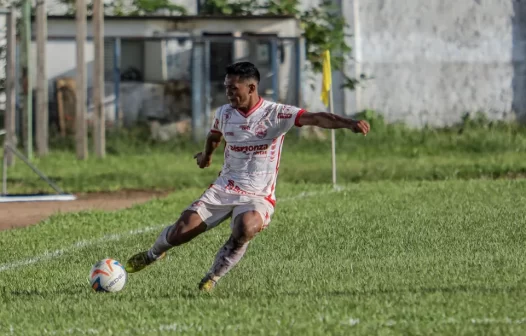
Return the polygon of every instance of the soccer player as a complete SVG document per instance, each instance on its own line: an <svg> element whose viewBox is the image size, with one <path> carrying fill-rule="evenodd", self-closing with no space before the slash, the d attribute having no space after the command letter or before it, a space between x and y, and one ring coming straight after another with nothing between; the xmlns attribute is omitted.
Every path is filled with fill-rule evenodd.
<svg viewBox="0 0 526 336"><path fill-rule="evenodd" d="M250 62L238 62L227 67L224 85L229 104L224 105L217 109L210 131L206 139L204 150L194 156L200 169L210 166L213 153L224 137L226 143L224 151L224 164L218 177L196 201L184 210L175 224L165 227L149 250L134 255L127 262L125 267L128 273L138 272L147 266L164 257L169 249L187 243L200 234L215 227L230 217L231 235L224 245L218 252L211 267L199 284L199 289L210 292L220 279L230 271L243 257L251 240L270 223L276 201L275 190L284 135L294 126L298 127L310 125L328 129L346 128L356 133L368 134L370 127L366 121L350 119L326 112L310 113L300 108L264 100L258 93L258 87L260 76L258 69Z"/></svg>

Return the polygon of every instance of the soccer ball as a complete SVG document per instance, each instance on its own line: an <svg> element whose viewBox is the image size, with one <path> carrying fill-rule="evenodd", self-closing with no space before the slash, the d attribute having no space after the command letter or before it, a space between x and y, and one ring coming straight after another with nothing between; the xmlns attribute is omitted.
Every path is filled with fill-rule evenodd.
<svg viewBox="0 0 526 336"><path fill-rule="evenodd" d="M92 289L98 292L117 292L123 289L127 281L127 273L122 265L116 260L109 258L98 261L98 262L92 266L89 276L89 281Z"/></svg>

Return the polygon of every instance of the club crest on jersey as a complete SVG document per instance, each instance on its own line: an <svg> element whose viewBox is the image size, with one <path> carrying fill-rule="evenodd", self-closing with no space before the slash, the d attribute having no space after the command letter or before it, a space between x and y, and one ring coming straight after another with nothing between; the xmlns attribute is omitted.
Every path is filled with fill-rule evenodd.
<svg viewBox="0 0 526 336"><path fill-rule="evenodd" d="M256 136L259 138L264 138L267 134L267 128L262 124L258 124L255 129L254 131Z"/></svg>

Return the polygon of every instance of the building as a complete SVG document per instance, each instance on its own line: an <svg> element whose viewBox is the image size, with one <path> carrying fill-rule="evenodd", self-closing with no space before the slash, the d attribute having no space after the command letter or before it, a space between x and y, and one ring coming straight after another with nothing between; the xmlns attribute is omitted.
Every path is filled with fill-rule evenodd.
<svg viewBox="0 0 526 336"><path fill-rule="evenodd" d="M131 124L138 120L150 118L172 120L191 115L192 103L190 96L196 82L192 83L192 69L193 51L197 43L208 43L207 55L202 55L203 64L209 63L208 81L205 77L203 83L209 83L209 93L203 91L200 99L209 99L211 110L225 103L223 86L224 68L233 61L248 60L256 63L262 74L261 91L267 98L295 104L299 90L297 77L299 69L297 45L295 39L302 35L296 18L283 16L251 16L238 18L202 16L145 16L131 17L105 17L105 90L108 97L107 112L108 120L114 120L115 112L113 101L119 100L125 124ZM71 16L48 16L47 70L51 106L58 100L57 79L69 79L74 82L76 70L75 18ZM92 63L94 58L92 36L93 32L91 18L88 18L87 37L85 52L88 88L92 88ZM275 82L272 64L274 54L279 54L277 78ZM33 41L32 60L36 66L36 43ZM179 91L168 98L169 91ZM272 52L273 44L276 40L275 47L278 53ZM273 90L277 82L278 90Z"/></svg>
<svg viewBox="0 0 526 336"><path fill-rule="evenodd" d="M343 78L338 72L333 73L334 91L334 111L338 113L351 114L367 109L376 110L389 121L400 121L416 127L428 126L444 126L459 122L466 113L484 112L490 119L499 120L526 119L526 97L522 92L526 86L526 3L522 1L501 0L483 1L430 0L424 3L419 0L394 1L378 0L332 0L349 24L347 43L353 47L353 61L348 62L345 71L350 77L358 78L361 74L373 78L366 81L354 91L339 89ZM319 99L320 80L305 73L302 106L314 110L325 110ZM199 0L171 0L175 3L185 6L192 15L199 13ZM300 6L304 9L319 5L320 0L302 0ZM58 14L64 9L50 1L50 13Z"/></svg>

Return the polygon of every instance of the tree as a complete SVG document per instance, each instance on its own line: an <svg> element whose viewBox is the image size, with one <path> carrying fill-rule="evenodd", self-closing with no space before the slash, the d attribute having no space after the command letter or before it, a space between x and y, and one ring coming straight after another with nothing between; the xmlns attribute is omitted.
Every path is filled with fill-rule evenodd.
<svg viewBox="0 0 526 336"><path fill-rule="evenodd" d="M124 0L116 0L104 4L105 12L106 15L119 16L126 16L145 15L157 13L159 11L163 10L168 11L169 15L187 15L187 10L183 6L172 4L170 0L133 0L130 4L126 4ZM59 0L60 3L66 5L67 9L65 14L71 15L75 15L75 0ZM92 10L92 4L91 0L88 4L88 14L91 14Z"/></svg>

